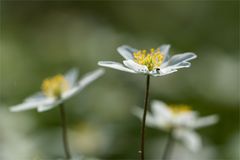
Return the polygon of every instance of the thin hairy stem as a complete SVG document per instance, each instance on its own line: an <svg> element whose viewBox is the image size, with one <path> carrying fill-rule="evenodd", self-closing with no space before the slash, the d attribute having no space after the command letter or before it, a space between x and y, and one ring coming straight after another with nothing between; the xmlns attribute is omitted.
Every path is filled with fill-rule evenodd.
<svg viewBox="0 0 240 160"><path fill-rule="evenodd" d="M62 102L59 107L60 109L60 114L62 126L62 137L64 148L66 159L70 159L71 157L69 149L68 141L67 136L67 130L66 119L64 105Z"/></svg>
<svg viewBox="0 0 240 160"><path fill-rule="evenodd" d="M144 160L144 149L145 145L144 147L145 135L145 127L146 117L147 109L149 101L149 89L150 81L150 77L148 74L146 77L146 85L145 94L144 107L144 111L142 120L141 135L141 147L139 152L140 156L140 159L143 160Z"/></svg>

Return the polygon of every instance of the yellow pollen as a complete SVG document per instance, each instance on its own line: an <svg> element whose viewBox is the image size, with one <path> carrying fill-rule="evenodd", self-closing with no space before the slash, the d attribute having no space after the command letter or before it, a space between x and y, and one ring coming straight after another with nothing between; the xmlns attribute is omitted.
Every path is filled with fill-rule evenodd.
<svg viewBox="0 0 240 160"><path fill-rule="evenodd" d="M156 51L153 47L148 53L147 50L140 50L136 52L133 53L134 57L134 61L139 64L147 66L148 70L151 71L157 68L162 64L164 56L163 55L160 51L160 49L156 49Z"/></svg>
<svg viewBox="0 0 240 160"><path fill-rule="evenodd" d="M174 115L178 115L184 113L191 112L191 107L187 105L169 105L171 110Z"/></svg>
<svg viewBox="0 0 240 160"><path fill-rule="evenodd" d="M60 98L63 92L69 89L69 85L67 81L68 80L65 80L64 76L60 74L59 74L55 76L54 77L45 79L42 84L42 90L45 95L49 97L51 97Z"/></svg>

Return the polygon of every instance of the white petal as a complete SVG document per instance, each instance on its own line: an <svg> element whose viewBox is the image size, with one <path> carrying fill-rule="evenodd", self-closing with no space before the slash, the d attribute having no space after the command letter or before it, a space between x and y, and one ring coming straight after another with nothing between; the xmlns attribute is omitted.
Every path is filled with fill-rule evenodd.
<svg viewBox="0 0 240 160"><path fill-rule="evenodd" d="M78 83L78 85L82 87L83 88L85 87L92 82L101 76L105 73L105 70L103 69L98 69L93 71L89 73L88 73L82 77L82 78Z"/></svg>
<svg viewBox="0 0 240 160"><path fill-rule="evenodd" d="M191 66L191 63L189 62L182 62L180 63L179 63L175 65L167 66L163 68L162 67L162 72L165 72L171 70L176 70L182 68L187 68Z"/></svg>
<svg viewBox="0 0 240 160"><path fill-rule="evenodd" d="M124 65L138 73L148 73L148 69L147 66L143 65L141 65L137 63L132 60L125 60L123 61Z"/></svg>
<svg viewBox="0 0 240 160"><path fill-rule="evenodd" d="M195 59L197 57L195 53L190 52L186 52L188 53L179 54L172 56L169 60L167 66L177 66L184 62L186 62L190 60Z"/></svg>
<svg viewBox="0 0 240 160"><path fill-rule="evenodd" d="M197 57L194 53L188 52L190 53L185 53L176 55L171 58L168 62L166 62L160 66L160 71L158 71L162 74L160 75L164 75L172 73L177 71L177 69L183 68L187 68L191 66L191 63L186 61L188 61L191 60Z"/></svg>
<svg viewBox="0 0 240 160"><path fill-rule="evenodd" d="M72 88L68 90L63 93L62 98L61 100L55 101L56 102L48 105L42 105L38 107L38 112L41 112L46 111L53 108L61 103L66 100L78 93L88 85L95 80L104 74L104 70L102 69L98 69L94 71L87 74L79 81L77 85L73 86Z"/></svg>
<svg viewBox="0 0 240 160"><path fill-rule="evenodd" d="M118 46L117 50L121 56L123 56L126 60L130 59L134 59L133 54L133 53L138 51L138 50L127 45L123 45L119 47Z"/></svg>
<svg viewBox="0 0 240 160"><path fill-rule="evenodd" d="M192 125L194 125L191 127L195 128L199 128L207 126L212 125L218 122L219 118L217 115L212 115L210 116L209 116L197 119Z"/></svg>
<svg viewBox="0 0 240 160"><path fill-rule="evenodd" d="M132 73L136 73L136 72L128 68L127 68L121 64L116 62L110 61L100 61L99 60L98 65L105 67L107 67L123 71Z"/></svg>
<svg viewBox="0 0 240 160"><path fill-rule="evenodd" d="M151 75L155 77L163 76L166 75L176 72L177 70L172 68L168 68L166 69L164 68L160 70L155 72L150 72Z"/></svg>
<svg viewBox="0 0 240 160"><path fill-rule="evenodd" d="M61 103L62 103L63 100L56 100L56 101L50 104L42 105L38 106L37 109L38 112L44 112L49 110L57 106Z"/></svg>
<svg viewBox="0 0 240 160"><path fill-rule="evenodd" d="M13 112L25 111L26 110L37 108L38 103L34 102L36 103L32 102L24 102L24 103L10 107L10 111Z"/></svg>
<svg viewBox="0 0 240 160"><path fill-rule="evenodd" d="M151 127L155 127L156 126L156 122L154 118L151 114L152 113L147 112L146 117L146 122L147 126ZM143 109L142 109L139 107L135 107L132 111L132 113L142 121L143 115L143 111L144 113Z"/></svg>
<svg viewBox="0 0 240 160"><path fill-rule="evenodd" d="M78 83L78 84L73 87L69 90L63 93L62 98L64 100L65 100L71 97L79 92L92 82L104 74L104 70L102 69L98 69L94 71L89 73L84 76L83 77Z"/></svg>
<svg viewBox="0 0 240 160"><path fill-rule="evenodd" d="M38 101L45 99L46 99L46 97L42 92L38 92L28 97L23 101L25 102Z"/></svg>
<svg viewBox="0 0 240 160"><path fill-rule="evenodd" d="M197 119L197 113L192 111L193 112L189 112L181 113L179 114L174 116L173 122L175 126L184 126L192 128L191 127L191 125L189 125Z"/></svg>
<svg viewBox="0 0 240 160"><path fill-rule="evenodd" d="M68 82L70 86L71 87L75 85L73 84L75 84L78 77L79 71L78 69L74 68L70 70L64 75L65 78Z"/></svg>
<svg viewBox="0 0 240 160"><path fill-rule="evenodd" d="M178 64L177 65L167 66L161 69L160 72L161 73L164 75L172 73L177 71L178 69L183 68L187 68L191 66L191 63L187 62L182 62Z"/></svg>
<svg viewBox="0 0 240 160"><path fill-rule="evenodd" d="M164 57L163 56L164 60L163 58L163 63L169 60L169 53L170 45L169 44L166 44L162 45L159 47L160 51L163 55Z"/></svg>
<svg viewBox="0 0 240 160"><path fill-rule="evenodd" d="M65 100L66 100L78 93L83 89L81 86L77 85L75 86L70 89L66 91L62 94L62 99Z"/></svg>
<svg viewBox="0 0 240 160"><path fill-rule="evenodd" d="M187 148L194 152L197 152L202 146L202 144L200 136L195 132L191 130L185 129L181 128L183 129L178 129L174 130L174 134L173 132L175 138L180 140L185 144Z"/></svg>
<svg viewBox="0 0 240 160"><path fill-rule="evenodd" d="M29 100L22 103L23 104L16 105L11 107L10 110L12 112L16 112L23 111L36 108L41 105L47 105L53 103L55 100L52 98L44 98L46 99L38 100L33 101L35 100L33 100L29 101Z"/></svg>
<svg viewBox="0 0 240 160"><path fill-rule="evenodd" d="M171 119L172 118L172 114L170 110L167 105L163 102L158 100L154 100L153 102L152 100L151 108L154 115L154 117L161 117L167 120Z"/></svg>
<svg viewBox="0 0 240 160"><path fill-rule="evenodd" d="M177 70L172 68L168 68L170 69L164 69L160 71L161 76L164 75L170 74L176 72L177 72Z"/></svg>

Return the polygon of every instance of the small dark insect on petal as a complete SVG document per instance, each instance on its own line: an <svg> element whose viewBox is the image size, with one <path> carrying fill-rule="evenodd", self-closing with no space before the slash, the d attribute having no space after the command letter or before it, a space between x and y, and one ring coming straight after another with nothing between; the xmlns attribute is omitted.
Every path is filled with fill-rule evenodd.
<svg viewBox="0 0 240 160"><path fill-rule="evenodd" d="M160 68L156 68L156 72L159 73L160 73Z"/></svg>

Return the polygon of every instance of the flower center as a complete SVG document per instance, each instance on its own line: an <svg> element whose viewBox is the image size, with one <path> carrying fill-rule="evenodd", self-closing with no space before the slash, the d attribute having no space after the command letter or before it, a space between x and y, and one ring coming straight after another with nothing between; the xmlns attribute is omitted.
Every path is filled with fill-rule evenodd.
<svg viewBox="0 0 240 160"><path fill-rule="evenodd" d="M147 50L140 50L136 52L133 53L134 59L135 62L139 64L147 66L148 70L151 71L157 68L162 64L164 56L163 55L160 51L160 49L156 49L156 50L152 48L148 53Z"/></svg>
<svg viewBox="0 0 240 160"><path fill-rule="evenodd" d="M191 107L187 105L170 105L170 109L174 115L177 115L189 112L191 112Z"/></svg>
<svg viewBox="0 0 240 160"><path fill-rule="evenodd" d="M53 97L60 98L62 93L67 90L69 89L69 85L67 81L64 77L63 75L59 74L55 76L54 77L45 79L42 84L42 90L45 95L49 97Z"/></svg>

